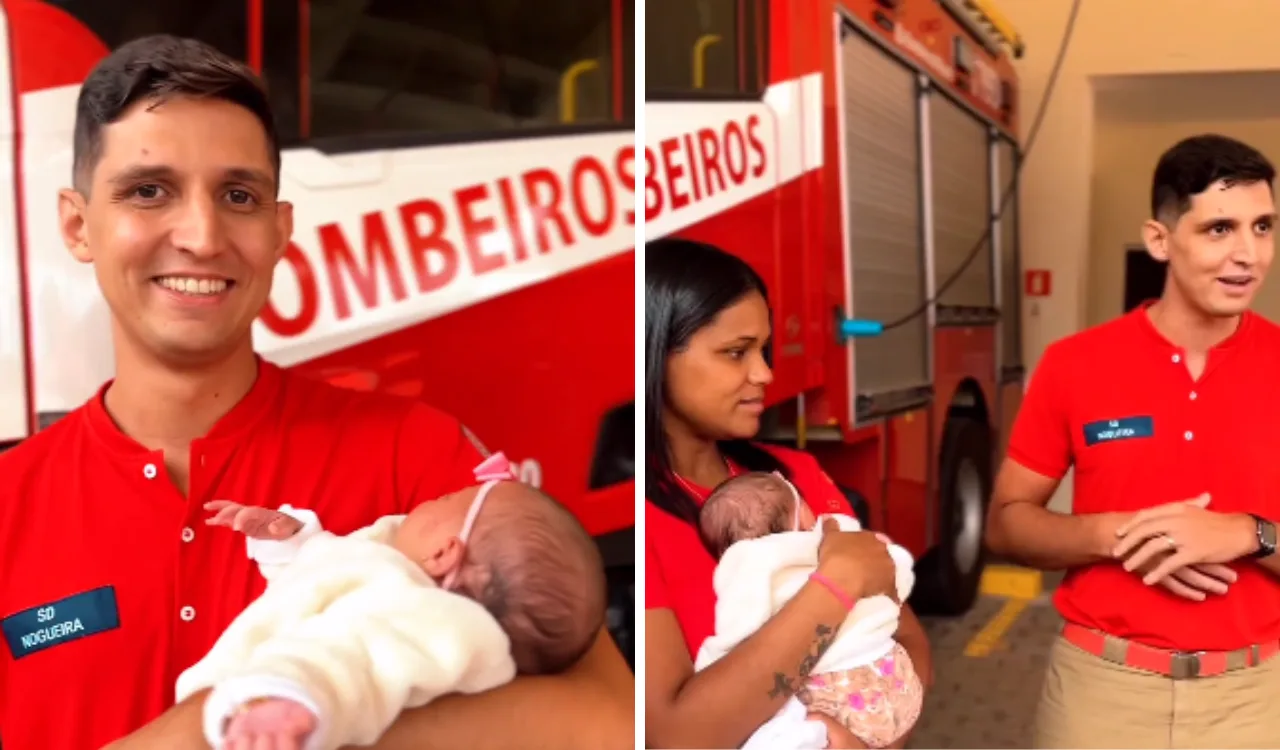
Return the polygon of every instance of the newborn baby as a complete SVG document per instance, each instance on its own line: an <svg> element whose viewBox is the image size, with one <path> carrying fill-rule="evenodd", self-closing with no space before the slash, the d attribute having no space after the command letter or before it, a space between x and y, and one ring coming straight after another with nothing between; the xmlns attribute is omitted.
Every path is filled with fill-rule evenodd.
<svg viewBox="0 0 1280 750"><path fill-rule="evenodd" d="M777 473L753 472L730 478L714 489L702 507L699 517L699 530L703 543L718 562L730 546L738 542L784 532L814 529L816 518L808 505L799 499L798 492L791 483Z"/></svg>
<svg viewBox="0 0 1280 750"><path fill-rule="evenodd" d="M699 531L705 545L718 562L714 577L716 596L715 633L704 642L695 663L699 671L718 659L759 628L801 588L816 569L818 547L823 536L818 521L792 484L778 474L750 473L726 480L711 493L700 512ZM901 741L919 717L924 692L907 652L894 640L901 606L885 595L859 600L804 684L774 719L762 726L744 747L889 747ZM888 546L896 565L898 601L906 601L914 582L911 555L897 545ZM852 516L832 515L843 531L858 531L861 527ZM805 721L807 715L831 731L827 746L827 731L815 735L815 724Z"/></svg>
<svg viewBox="0 0 1280 750"><path fill-rule="evenodd" d="M205 658L182 674L177 685L178 702L201 689L213 688L205 704L205 736L214 748L304 748L314 750L373 744L400 713L451 692L476 693L501 685L517 674L554 673L574 664L587 650L605 621L605 587L602 562L594 542L565 508L530 485L495 479L420 505L406 516L388 516L343 538L321 530L315 514L283 505L281 512L217 501L205 507L218 513L207 522L246 532L248 550L268 580L268 589L231 624Z"/></svg>

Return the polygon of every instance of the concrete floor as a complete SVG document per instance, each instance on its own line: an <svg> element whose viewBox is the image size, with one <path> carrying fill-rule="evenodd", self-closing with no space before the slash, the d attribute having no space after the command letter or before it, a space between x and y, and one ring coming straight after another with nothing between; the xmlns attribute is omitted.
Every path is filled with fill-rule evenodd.
<svg viewBox="0 0 1280 750"><path fill-rule="evenodd" d="M908 748L1029 748L1031 722L1039 695L1049 648L1062 622L1045 595L1026 603L1024 609L1006 608L1006 599L984 595L969 613L959 618L921 617L933 647L935 682L927 697L921 718L909 741ZM994 621L1008 620L1013 619L1003 633L993 639Z"/></svg>

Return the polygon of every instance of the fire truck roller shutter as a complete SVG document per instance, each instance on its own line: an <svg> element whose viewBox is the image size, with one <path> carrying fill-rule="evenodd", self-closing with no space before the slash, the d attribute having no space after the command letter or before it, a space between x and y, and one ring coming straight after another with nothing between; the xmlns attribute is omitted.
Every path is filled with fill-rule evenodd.
<svg viewBox="0 0 1280 750"><path fill-rule="evenodd" d="M1021 298L1018 226L1019 195L1015 186L1015 192L1004 209L999 221L1000 279L1002 295L1000 300L1002 331L1001 366L1006 371L1018 371L1022 365L1021 338ZM1015 146L1009 140L1001 139L996 142L999 196L1003 198L1016 174L1018 158Z"/></svg>
<svg viewBox="0 0 1280 750"><path fill-rule="evenodd" d="M993 460L992 435L986 420L964 410L949 417L944 431L940 454L938 478L939 495L937 543L924 554L917 564L917 583L912 596L912 606L925 614L960 615L972 606L978 594L980 578L987 558L983 544L984 522L993 486Z"/></svg>
<svg viewBox="0 0 1280 750"><path fill-rule="evenodd" d="M924 304L924 260L922 234L917 75L847 25L842 35L840 54L845 161L847 258L852 288L852 318L868 320L895 320ZM857 340L855 347L855 377L858 394L870 395L899 392L930 385L927 317L919 317L878 337Z"/></svg>
<svg viewBox="0 0 1280 750"><path fill-rule="evenodd" d="M973 251L975 239L987 235L991 214L990 187L990 143L987 127L975 117L944 94L934 91L929 102L931 149L931 171L935 258L934 269L936 289L955 274ZM939 304L950 307L993 309L994 289L992 283L991 243L988 237L979 253L950 287L940 295Z"/></svg>

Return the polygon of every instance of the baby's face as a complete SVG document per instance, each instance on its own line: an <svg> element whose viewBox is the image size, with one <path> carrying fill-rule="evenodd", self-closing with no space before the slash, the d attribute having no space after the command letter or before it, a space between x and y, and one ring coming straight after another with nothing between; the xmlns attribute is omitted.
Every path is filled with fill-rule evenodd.
<svg viewBox="0 0 1280 750"><path fill-rule="evenodd" d="M422 566L425 572L438 582L450 571L461 564L465 546L460 537L467 513L481 487L475 486L421 504L408 515L396 534L392 544L399 551Z"/></svg>

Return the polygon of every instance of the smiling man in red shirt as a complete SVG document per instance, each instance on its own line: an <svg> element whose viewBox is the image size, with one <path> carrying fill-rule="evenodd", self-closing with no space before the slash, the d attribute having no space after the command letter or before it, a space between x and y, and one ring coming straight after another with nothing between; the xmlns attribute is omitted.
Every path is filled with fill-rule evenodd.
<svg viewBox="0 0 1280 750"><path fill-rule="evenodd" d="M455 419L421 403L340 389L301 378L263 361L252 350L251 326L269 295L273 269L289 243L292 207L278 200L280 152L264 89L247 68L194 41L152 36L126 45L99 64L83 85L76 111L74 188L62 192L59 203L62 235L76 259L92 265L112 315L116 376L88 403L0 458L0 627L0 740L5 750L86 750L119 740L112 748L202 748L201 694L174 708L175 679L264 588L238 536L206 527L204 503L221 498L274 507L287 503L313 510L338 534L474 483L472 469L484 458ZM633 678L604 630L591 651L565 675L518 679L488 694L449 697L403 714L377 748L617 748L633 746Z"/></svg>
<svg viewBox="0 0 1280 750"><path fill-rule="evenodd" d="M1280 747L1273 707L1280 694L1280 556L1275 554L1275 524L1280 510L1280 328L1246 309L1274 259L1274 168L1258 151L1231 139L1209 135L1183 140L1163 155L1154 173L1151 218L1143 228L1150 255L1169 264L1162 298L1111 322L1058 341L1046 350L1031 381L997 483L989 521L989 542L997 552L1037 568L1068 571L1053 600L1067 624L1052 653L1036 723L1037 747ZM1072 514L1055 514L1045 507L1069 467L1075 467Z"/></svg>

